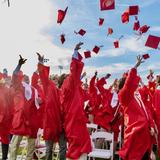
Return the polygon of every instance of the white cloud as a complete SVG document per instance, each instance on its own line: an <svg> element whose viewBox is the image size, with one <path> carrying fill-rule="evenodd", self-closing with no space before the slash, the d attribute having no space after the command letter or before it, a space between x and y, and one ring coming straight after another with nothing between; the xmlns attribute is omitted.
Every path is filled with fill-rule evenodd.
<svg viewBox="0 0 160 160"><path fill-rule="evenodd" d="M83 69L87 71L87 76L89 76L89 77L93 75L95 71L98 71L98 74L101 75L105 75L107 73L115 74L118 73L122 73L126 71L130 68L131 68L131 65L126 63L114 63L112 64L100 67L91 66L87 66Z"/></svg>
<svg viewBox="0 0 160 160"><path fill-rule="evenodd" d="M156 32L160 32L160 26L154 26L150 28L150 31Z"/></svg>
<svg viewBox="0 0 160 160"><path fill-rule="evenodd" d="M71 52L70 49L64 49L57 46L52 43L52 38L47 34L47 30L54 25L56 25L56 17L57 11L54 5L50 3L50 0L16 0L11 3L11 7L8 8L4 3L0 5L0 17L1 21L0 32L0 45L1 43L0 51L1 55L0 62L0 70L2 70L5 66L11 73L17 64L18 59L18 55L21 54L28 59L27 63L24 65L23 69L26 74L31 74L36 68L37 58L35 52L37 51L46 55L46 57L50 59L56 66L60 63L58 59L71 56ZM65 63L63 59L63 63Z"/></svg>

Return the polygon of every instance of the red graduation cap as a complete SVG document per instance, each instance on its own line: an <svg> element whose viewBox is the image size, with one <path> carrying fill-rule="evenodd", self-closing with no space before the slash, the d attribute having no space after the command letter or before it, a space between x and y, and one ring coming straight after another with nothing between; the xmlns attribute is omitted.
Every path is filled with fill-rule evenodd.
<svg viewBox="0 0 160 160"><path fill-rule="evenodd" d="M100 47L99 46L95 46L92 51L97 54L98 54L98 53L100 49Z"/></svg>
<svg viewBox="0 0 160 160"><path fill-rule="evenodd" d="M91 56L91 52L89 51L85 51L84 54L85 58L90 58Z"/></svg>
<svg viewBox="0 0 160 160"><path fill-rule="evenodd" d="M137 22L134 22L133 30L137 31L140 27L140 25L139 21L135 21Z"/></svg>
<svg viewBox="0 0 160 160"><path fill-rule="evenodd" d="M139 28L139 30L140 34L146 33L150 27L150 26L145 25Z"/></svg>
<svg viewBox="0 0 160 160"><path fill-rule="evenodd" d="M144 54L142 55L143 59L147 59L150 58L149 54Z"/></svg>
<svg viewBox="0 0 160 160"><path fill-rule="evenodd" d="M100 8L102 11L105 10L110 10L115 9L115 0L100 0Z"/></svg>
<svg viewBox="0 0 160 160"><path fill-rule="evenodd" d="M151 35L149 35L145 45L146 46L156 49L157 49L160 42L160 37Z"/></svg>
<svg viewBox="0 0 160 160"><path fill-rule="evenodd" d="M129 11L127 10L121 15L121 19L122 23L128 23L129 21Z"/></svg>
<svg viewBox="0 0 160 160"><path fill-rule="evenodd" d="M60 38L62 45L65 41L65 34L61 34L60 37Z"/></svg>
<svg viewBox="0 0 160 160"><path fill-rule="evenodd" d="M64 11L62 10L58 10L58 12L57 23L60 23L60 25L63 21L67 12L68 8L68 6Z"/></svg>
<svg viewBox="0 0 160 160"><path fill-rule="evenodd" d="M99 26L102 26L104 21L104 18L99 18Z"/></svg>
<svg viewBox="0 0 160 160"><path fill-rule="evenodd" d="M80 28L79 32L74 31L75 33L76 34L80 34L78 35L84 36L86 32L85 30L81 29Z"/></svg>
<svg viewBox="0 0 160 160"><path fill-rule="evenodd" d="M139 10L139 6L137 5L135 6L129 6L129 13L130 17L132 15L137 15Z"/></svg>
<svg viewBox="0 0 160 160"><path fill-rule="evenodd" d="M119 41L117 40L118 41L114 41L114 46L115 48L119 48Z"/></svg>
<svg viewBox="0 0 160 160"><path fill-rule="evenodd" d="M108 29L108 33L107 36L112 34L113 33L113 29L109 27Z"/></svg>

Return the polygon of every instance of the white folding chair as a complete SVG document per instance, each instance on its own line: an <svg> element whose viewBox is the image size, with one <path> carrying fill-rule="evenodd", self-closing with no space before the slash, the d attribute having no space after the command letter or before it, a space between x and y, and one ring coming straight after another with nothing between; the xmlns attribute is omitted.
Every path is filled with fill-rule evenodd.
<svg viewBox="0 0 160 160"><path fill-rule="evenodd" d="M114 139L114 135L113 133L103 132L96 132L92 133L91 137L92 149L92 153L91 151L88 155L89 159L90 160L91 156L93 159L94 160L96 159L94 158L98 158L109 159L113 160L113 149ZM109 149L108 148L106 149L99 149L95 148L94 140L102 138L109 142L110 142Z"/></svg>

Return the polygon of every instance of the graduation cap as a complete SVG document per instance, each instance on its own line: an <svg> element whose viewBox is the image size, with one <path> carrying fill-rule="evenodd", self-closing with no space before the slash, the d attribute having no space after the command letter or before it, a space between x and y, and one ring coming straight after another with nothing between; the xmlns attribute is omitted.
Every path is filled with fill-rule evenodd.
<svg viewBox="0 0 160 160"><path fill-rule="evenodd" d="M149 54L144 54L142 55L143 59L147 59L150 58Z"/></svg>
<svg viewBox="0 0 160 160"><path fill-rule="evenodd" d="M60 37L60 38L62 45L65 41L65 34L61 34Z"/></svg>
<svg viewBox="0 0 160 160"><path fill-rule="evenodd" d="M91 53L88 49L88 51L85 51L84 54L85 58L90 58L91 57Z"/></svg>
<svg viewBox="0 0 160 160"><path fill-rule="evenodd" d="M138 29L139 31L140 25L139 21L135 21L137 22L134 22L133 30L137 31Z"/></svg>
<svg viewBox="0 0 160 160"><path fill-rule="evenodd" d="M92 51L97 54L99 53L97 52L99 52L101 47L104 47L102 46L96 46L96 44Z"/></svg>
<svg viewBox="0 0 160 160"><path fill-rule="evenodd" d="M139 6L137 5L135 6L129 6L129 15L132 16L133 15L137 15L139 11Z"/></svg>
<svg viewBox="0 0 160 160"><path fill-rule="evenodd" d="M57 23L60 23L60 25L63 21L66 15L68 8L68 6L64 11L62 10L58 10L58 12Z"/></svg>
<svg viewBox="0 0 160 160"><path fill-rule="evenodd" d="M149 30L150 26L144 25L143 26L139 28L139 33L141 34L145 33Z"/></svg>
<svg viewBox="0 0 160 160"><path fill-rule="evenodd" d="M129 21L129 11L127 10L121 15L121 19L122 23L128 23Z"/></svg>
<svg viewBox="0 0 160 160"><path fill-rule="evenodd" d="M109 27L108 29L108 33L107 36L112 34L113 33L113 29Z"/></svg>
<svg viewBox="0 0 160 160"><path fill-rule="evenodd" d="M74 31L75 34L80 34L78 35L84 36L86 32L84 29L80 29L78 32Z"/></svg>
<svg viewBox="0 0 160 160"><path fill-rule="evenodd" d="M115 0L100 0L100 7L101 11L106 10L110 10L115 9Z"/></svg>
<svg viewBox="0 0 160 160"><path fill-rule="evenodd" d="M160 37L152 35L149 35L145 44L145 46L147 46L151 48L157 49L160 42Z"/></svg>
<svg viewBox="0 0 160 160"><path fill-rule="evenodd" d="M119 48L119 41L125 36L121 35L118 40L114 41L113 43L115 48Z"/></svg>
<svg viewBox="0 0 160 160"><path fill-rule="evenodd" d="M112 43L114 43L114 47L117 48L119 48L119 41L117 40Z"/></svg>
<svg viewBox="0 0 160 160"><path fill-rule="evenodd" d="M104 22L104 18L99 18L99 26L102 26Z"/></svg>

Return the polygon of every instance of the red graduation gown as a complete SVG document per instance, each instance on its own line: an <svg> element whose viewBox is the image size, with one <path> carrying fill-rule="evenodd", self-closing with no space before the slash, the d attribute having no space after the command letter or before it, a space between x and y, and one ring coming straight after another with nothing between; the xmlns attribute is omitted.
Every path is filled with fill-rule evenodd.
<svg viewBox="0 0 160 160"><path fill-rule="evenodd" d="M125 127L124 136L124 143L120 151L119 152L120 157L124 160L133 160L133 159L137 160L141 160L143 156L147 150L150 151L151 143L151 139L149 127L150 127L148 119L142 106L142 103L135 98L134 93L138 86L139 81L139 77L137 77L137 71L134 67L130 72L127 78L123 88L120 90L119 95L119 100L124 109L124 123Z"/></svg>
<svg viewBox="0 0 160 160"><path fill-rule="evenodd" d="M67 137L68 145L67 157L73 159L77 160L83 153L89 153L91 150L91 143L89 133L86 126L86 118L84 112L84 103L80 88L81 86L80 76L83 68L83 63L73 58L71 63L70 70L70 74L65 80L62 86L61 91L61 102L63 111L64 121L64 126L66 137Z"/></svg>
<svg viewBox="0 0 160 160"><path fill-rule="evenodd" d="M9 133L11 125L12 116L11 115L11 107L10 100L9 89L7 88L2 84L0 84L0 136L1 142L5 144L9 144Z"/></svg>
<svg viewBox="0 0 160 160"><path fill-rule="evenodd" d="M21 80L23 79L17 75L13 75L12 80L12 86L13 94L12 92L13 98L14 107L13 110L13 118L12 125L10 133L14 135L17 135L26 136L30 134L29 121L28 117L29 114L28 105L25 104L25 102L24 87L22 85Z"/></svg>
<svg viewBox="0 0 160 160"><path fill-rule="evenodd" d="M160 90L156 89L154 93L153 99L153 103L155 112L155 121L158 131L158 153L160 157Z"/></svg>
<svg viewBox="0 0 160 160"><path fill-rule="evenodd" d="M43 119L44 115L45 103L45 97L44 93L43 88L42 86L38 84L38 81L40 77L39 76L35 71L32 76L32 85L36 90L37 88L38 93L38 97L42 98L41 99L41 103L40 105L39 103L40 107L37 111L37 117L36 124L37 122L37 127L42 129L43 127Z"/></svg>
<svg viewBox="0 0 160 160"><path fill-rule="evenodd" d="M114 114L114 110L112 108L110 104L111 104L112 94L110 91L110 89L106 89L103 87L106 82L104 78L100 79L97 83L97 86L100 92L101 96L101 103L102 107L98 109L98 110L95 116L94 121L97 124L107 130L111 130L111 126L110 123L113 118Z"/></svg>
<svg viewBox="0 0 160 160"><path fill-rule="evenodd" d="M59 94L58 90L55 85L53 81L49 80L49 67L45 66L41 64L38 64L38 69L41 81L44 89L45 97L45 106L44 113L43 130L44 128L43 138L46 140L51 140L58 141L62 130L62 128L60 108Z"/></svg>

